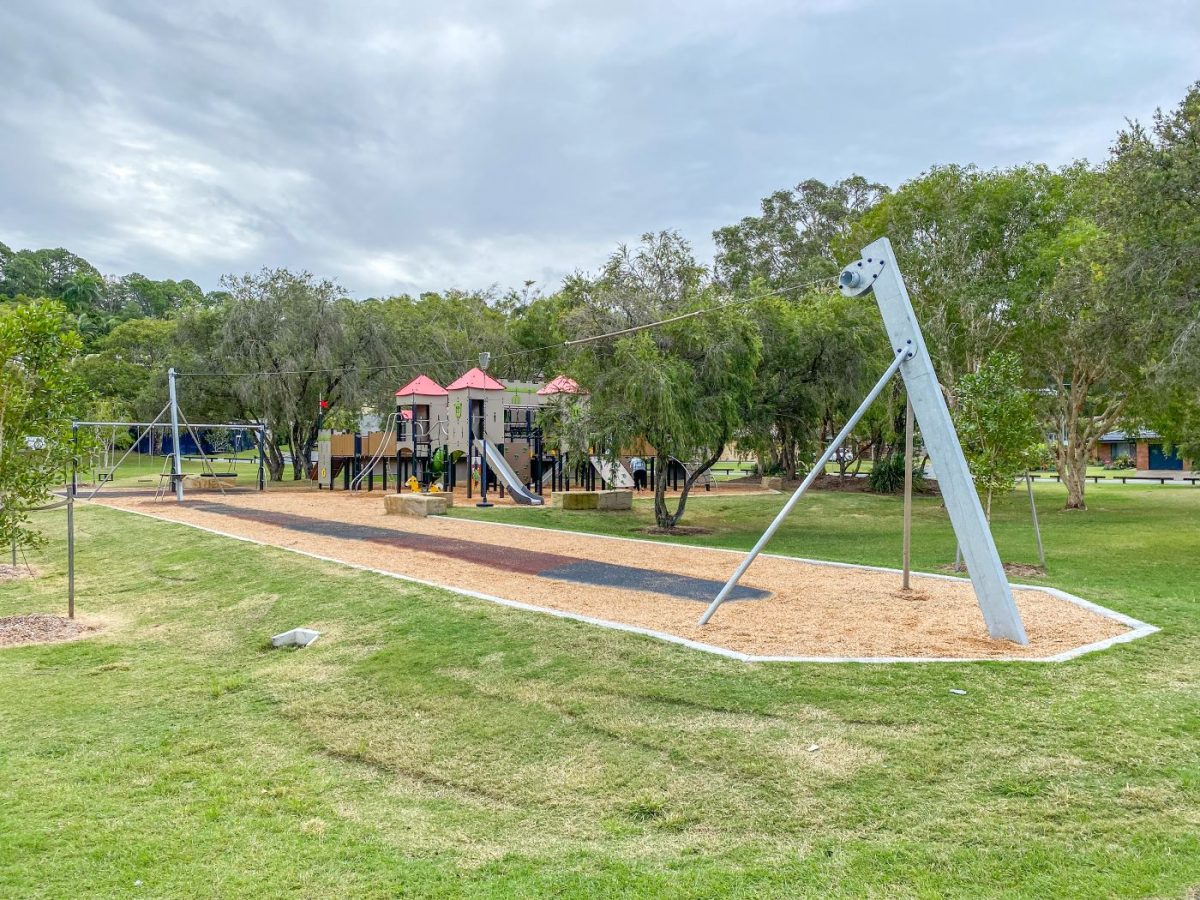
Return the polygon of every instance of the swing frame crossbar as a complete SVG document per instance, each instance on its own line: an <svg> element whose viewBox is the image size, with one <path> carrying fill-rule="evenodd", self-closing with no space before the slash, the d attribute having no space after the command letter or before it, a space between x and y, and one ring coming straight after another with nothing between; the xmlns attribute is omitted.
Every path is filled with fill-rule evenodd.
<svg viewBox="0 0 1200 900"><path fill-rule="evenodd" d="M135 428L140 429L133 442L116 463L110 467L110 477L100 481L85 499L91 500L112 480L112 476L154 428L172 428L172 423L164 420L171 407L169 402L151 422L135 422L72 420L72 430L77 435L78 429L94 427ZM265 490L264 455L265 425L249 423L190 423L180 410L178 416L194 441L202 461L210 473L215 473L212 462L205 453L198 434L198 430L213 430L250 431L255 433L255 440L259 453L257 480L257 490ZM164 474L170 478L172 487L182 482L181 457L178 439L173 442L172 454L163 458L170 461L172 471ZM78 494L77 472L72 471L71 494ZM219 485L221 492L224 493L224 487Z"/></svg>

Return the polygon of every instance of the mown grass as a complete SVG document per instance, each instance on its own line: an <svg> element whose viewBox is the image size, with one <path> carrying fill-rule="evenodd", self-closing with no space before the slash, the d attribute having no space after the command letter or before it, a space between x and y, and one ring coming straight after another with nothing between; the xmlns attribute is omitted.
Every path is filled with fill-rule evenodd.
<svg viewBox="0 0 1200 900"><path fill-rule="evenodd" d="M488 604L101 508L79 509L79 609L109 620L103 634L73 644L0 650L0 893L16 896L124 895L411 896L1182 896L1200 881L1200 630L1196 568L1200 490L1089 486L1089 513L1061 513L1061 487L1038 486L1051 566L1048 581L1160 625L1162 634L1066 664L749 666L646 639ZM772 550L892 565L899 556L898 504L890 498L820 493L801 505ZM709 497L692 505L692 522L715 529L705 542L747 547L781 499ZM51 543L35 560L49 573L36 581L0 585L0 614L62 608L61 516L42 515ZM488 518L630 534L649 518L643 503L630 517L494 508ZM920 500L915 525L918 567L949 561L953 543L936 501ZM1033 562L1033 547L1017 496L997 505L997 534L1006 558ZM267 650L266 637L300 623L325 632L312 648L292 652ZM515 533L536 546L536 532Z"/></svg>

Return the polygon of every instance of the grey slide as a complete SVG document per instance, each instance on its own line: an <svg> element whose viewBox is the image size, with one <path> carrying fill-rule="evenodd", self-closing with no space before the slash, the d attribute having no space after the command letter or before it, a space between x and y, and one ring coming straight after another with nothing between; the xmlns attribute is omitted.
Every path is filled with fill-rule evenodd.
<svg viewBox="0 0 1200 900"><path fill-rule="evenodd" d="M487 464L505 484L513 498L518 504L533 505L544 505L544 498L529 491L521 482L507 461L494 445L477 440L475 445L486 454Z"/></svg>

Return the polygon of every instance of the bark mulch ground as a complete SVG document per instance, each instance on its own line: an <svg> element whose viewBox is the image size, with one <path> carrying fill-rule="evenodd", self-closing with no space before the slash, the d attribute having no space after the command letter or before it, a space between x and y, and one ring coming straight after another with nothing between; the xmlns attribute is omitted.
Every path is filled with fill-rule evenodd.
<svg viewBox="0 0 1200 900"><path fill-rule="evenodd" d="M899 573L765 556L756 561L740 584L759 596L726 604L707 626L698 626L698 601L710 599L740 560L740 555L700 547L622 540L581 533L515 527L444 517L413 519L385 515L380 495L290 491L225 498L218 502L159 503L112 497L105 502L181 523L198 525L280 546L515 601L651 629L744 652L765 655L958 658L1046 656L1126 632L1128 626L1041 591L1017 587L1013 592L1031 641L1025 646L989 639L970 583L913 575L913 592L899 591Z"/></svg>
<svg viewBox="0 0 1200 900"><path fill-rule="evenodd" d="M45 614L31 614L0 617L0 647L12 646L24 644L57 642L74 639L96 630L94 627L63 617Z"/></svg>

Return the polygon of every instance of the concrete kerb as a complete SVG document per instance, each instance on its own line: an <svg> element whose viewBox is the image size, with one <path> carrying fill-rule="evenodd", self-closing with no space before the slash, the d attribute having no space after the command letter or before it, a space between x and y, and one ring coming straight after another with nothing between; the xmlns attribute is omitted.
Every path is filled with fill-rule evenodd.
<svg viewBox="0 0 1200 900"><path fill-rule="evenodd" d="M1040 591L1080 606L1131 627L1129 632L1046 657L997 656L991 657L898 657L769 656L749 654L642 627L516 601L464 588L460 588L247 537L142 511L96 502L97 506L189 528L258 546L266 547L407 582L441 590L519 610L538 613L647 637L747 663L831 663L889 664L1005 662L1038 663L1062 662L1147 636L1160 631L1158 627L1054 588L1036 585L1012 585L1019 588ZM661 546L663 542L513 524L469 519L498 527L555 532ZM886 567L862 565L764 553L763 557L804 562L816 565L900 574L900 570ZM935 573L912 573L921 576L962 582L970 579ZM745 551L700 546L700 549L743 555Z"/></svg>

